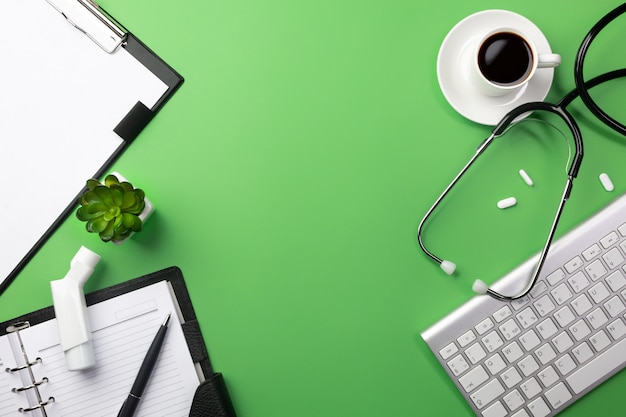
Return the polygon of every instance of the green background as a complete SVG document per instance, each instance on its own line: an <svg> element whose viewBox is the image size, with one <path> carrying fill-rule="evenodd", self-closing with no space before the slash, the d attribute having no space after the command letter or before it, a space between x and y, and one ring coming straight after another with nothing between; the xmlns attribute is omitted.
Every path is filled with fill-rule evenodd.
<svg viewBox="0 0 626 417"><path fill-rule="evenodd" d="M222 371L239 417L376 416L469 416L473 414L420 337L419 333L472 296L471 284L477 276L491 282L538 249L554 207L547 200L561 196L567 153L564 141L504 141L492 148L425 231L426 244L435 252L458 262L458 274L448 278L420 251L414 234L422 215L491 130L457 115L439 90L435 65L439 47L447 32L464 17L484 9L508 9L528 17L544 32L554 51L563 55L548 100L556 100L573 87L573 60L584 35L618 1L546 0L509 1L325 0L209 1L102 0L100 4L185 77L184 85L112 168L145 190L157 209L143 231L121 246L102 243L74 218L68 218L0 298L0 321L52 304L48 281L64 276L76 251L83 244L103 257L86 290L95 290L172 265L183 269L215 370ZM626 141L600 126L577 101L572 107L585 136L585 158L559 229L561 234L626 190L626 172L621 157ZM564 412L564 416L604 415L616 408L626 385L626 374L621 373ZM616 32L590 55L589 75L597 68L624 66L623 35ZM521 202L513 209L498 211L495 202L512 194ZM600 172L608 172L617 188L608 194L597 181ZM516 173L524 167L537 183L529 189ZM624 101L613 95L617 108Z"/></svg>

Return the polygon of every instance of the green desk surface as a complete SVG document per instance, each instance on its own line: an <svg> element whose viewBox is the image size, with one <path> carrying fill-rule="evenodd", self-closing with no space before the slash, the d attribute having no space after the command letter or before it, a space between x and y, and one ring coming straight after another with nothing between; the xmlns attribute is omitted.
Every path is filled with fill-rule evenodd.
<svg viewBox="0 0 626 417"><path fill-rule="evenodd" d="M450 107L438 87L435 67L438 50L447 32L464 17L484 9L508 9L524 15L540 27L563 60L548 98L554 100L573 87L573 58L587 30L618 1L546 0L509 1L325 0L207 1L101 0L104 7L185 77L185 84L113 167L146 191L157 209L143 231L121 246L102 243L73 217L64 223L0 298L0 321L52 304L48 282L64 275L75 252L83 244L103 257L86 290L95 290L175 264L183 269L215 369L223 372L239 417L398 416L469 416L473 414L420 337L420 332L472 296L471 284L477 276L490 282L537 250L551 211L542 196L560 196L567 153L563 141L545 142L528 141L530 156L516 147L522 142L511 141L485 155L484 169L468 180L424 234L431 249L458 262L458 274L448 278L419 250L415 236L417 224L434 199L491 130L463 118ZM579 102L573 106L585 137L585 159L558 232L567 230L626 190L626 172L621 157L626 141L599 126ZM626 387L626 373L621 373L565 411L563 416L609 415ZM623 32L606 48L597 48L604 64L624 66ZM503 211L495 208L496 200L517 194L519 206ZM527 188L516 173L521 168L538 177L535 188ZM601 172L609 172L617 190L607 193L597 179ZM558 182L539 180L557 165Z"/></svg>

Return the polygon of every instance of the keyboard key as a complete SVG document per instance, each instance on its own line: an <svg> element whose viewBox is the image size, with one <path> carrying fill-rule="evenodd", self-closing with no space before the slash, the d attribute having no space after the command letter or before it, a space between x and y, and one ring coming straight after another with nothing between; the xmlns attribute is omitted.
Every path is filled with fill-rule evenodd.
<svg viewBox="0 0 626 417"><path fill-rule="evenodd" d="M622 320L623 319L618 319L608 325L607 329L614 340L619 340L625 333L626 335L626 326Z"/></svg>
<svg viewBox="0 0 626 417"><path fill-rule="evenodd" d="M575 394L578 394L595 383L616 368L622 367L626 361L626 338L614 344L609 348L597 356L591 361L577 370L565 379Z"/></svg>
<svg viewBox="0 0 626 417"><path fill-rule="evenodd" d="M592 304L591 303L585 294L581 294L580 296L573 300L571 304L574 309L578 315L581 315L588 311L592 308Z"/></svg>
<svg viewBox="0 0 626 417"><path fill-rule="evenodd" d="M447 360L448 359L454 354L458 352L458 348L457 347L454 343L451 343L439 351L440 354L443 360Z"/></svg>
<svg viewBox="0 0 626 417"><path fill-rule="evenodd" d="M507 413L506 409L505 408L502 404L501 402L497 401L497 402L490 406L482 412L482 416L485 417L506 417Z"/></svg>
<svg viewBox="0 0 626 417"><path fill-rule="evenodd" d="M606 278L606 281L610 287L612 291L616 292L626 285L626 279L621 271L617 270Z"/></svg>
<svg viewBox="0 0 626 417"><path fill-rule="evenodd" d="M540 296L545 292L547 291L548 287L545 282L541 281L538 281L533 288L530 293L531 297L536 298Z"/></svg>
<svg viewBox="0 0 626 417"><path fill-rule="evenodd" d="M533 304L535 307L540 316L544 317L556 308L554 304L548 295L545 295L542 297Z"/></svg>
<svg viewBox="0 0 626 417"><path fill-rule="evenodd" d="M564 266L567 272L571 274L583 265L583 262L579 255L574 257L574 258L567 262Z"/></svg>
<svg viewBox="0 0 626 417"><path fill-rule="evenodd" d="M605 303L604 306L607 311L612 318L619 316L626 308L621 300L618 296L615 296Z"/></svg>
<svg viewBox="0 0 626 417"><path fill-rule="evenodd" d="M554 317L557 321L561 327L564 327L571 323L575 318L574 314L573 313L570 308L566 305L555 313Z"/></svg>
<svg viewBox="0 0 626 417"><path fill-rule="evenodd" d="M525 400L522 396L518 390L513 390L513 391L504 396L503 399L507 406L508 406L509 410L514 411L519 408L524 404Z"/></svg>
<svg viewBox="0 0 626 417"><path fill-rule="evenodd" d="M546 276L546 280L548 281L551 286L553 286L564 278L565 278L565 274L562 269L559 268L553 272Z"/></svg>
<svg viewBox="0 0 626 417"><path fill-rule="evenodd" d="M468 358L472 364L476 364L477 363L486 356L486 353L482 347L479 343L475 343L467 349L466 348L465 352Z"/></svg>
<svg viewBox="0 0 626 417"><path fill-rule="evenodd" d="M527 399L531 399L541 392L541 388L539 384L535 378L530 378L530 379L526 381L520 385L520 388L526 397Z"/></svg>
<svg viewBox="0 0 626 417"><path fill-rule="evenodd" d="M610 294L608 290L603 282L599 282L590 289L588 293L594 301L595 303L599 303L608 297Z"/></svg>
<svg viewBox="0 0 626 417"><path fill-rule="evenodd" d="M583 339L588 335L592 332L591 331L588 326L584 320L579 320L579 321L574 324L575 325L570 326L569 330L577 341L581 341Z"/></svg>
<svg viewBox="0 0 626 417"><path fill-rule="evenodd" d="M594 329L598 329L599 328L608 321L608 319L605 314L603 310L600 308L596 309L586 316L588 321Z"/></svg>
<svg viewBox="0 0 626 417"><path fill-rule="evenodd" d="M530 416L525 409L521 409L521 410L517 412L513 415L510 417L530 417Z"/></svg>
<svg viewBox="0 0 626 417"><path fill-rule="evenodd" d="M599 352L603 350L607 347L608 347L610 343L610 339L609 338L604 331L605 330L600 330L600 331L592 336L589 340L596 351Z"/></svg>
<svg viewBox="0 0 626 417"><path fill-rule="evenodd" d="M552 290L551 293L557 303L557 304L561 305L567 301L572 297L572 293L568 287L564 282L557 287Z"/></svg>
<svg viewBox="0 0 626 417"><path fill-rule="evenodd" d="M528 407L534 417L545 417L549 415L551 411L548 406L543 399L540 397L528 404Z"/></svg>
<svg viewBox="0 0 626 417"><path fill-rule="evenodd" d="M503 345L503 342L499 335L496 331L493 331L490 333L482 339L483 344L486 348L489 353L494 352L495 350Z"/></svg>
<svg viewBox="0 0 626 417"><path fill-rule="evenodd" d="M451 361L447 362L447 365L451 371L455 376L459 376L460 375L468 369L469 369L469 365L462 355L459 355L454 358Z"/></svg>
<svg viewBox="0 0 626 417"><path fill-rule="evenodd" d="M511 303L510 303L514 310L518 310L527 304L528 304L529 300L529 296L527 296L511 301Z"/></svg>
<svg viewBox="0 0 626 417"><path fill-rule="evenodd" d="M502 352L503 352L506 358L509 362L510 363L512 363L518 359L523 355L523 352L516 341L515 343L515 341L503 348Z"/></svg>
<svg viewBox="0 0 626 417"><path fill-rule="evenodd" d="M460 378L459 377L459 381L462 386L468 393L472 391L489 378L487 373L481 365L473 369Z"/></svg>
<svg viewBox="0 0 626 417"><path fill-rule="evenodd" d="M521 311L516 317L522 326L525 329L535 324L538 320L534 311L531 307L528 307Z"/></svg>
<svg viewBox="0 0 626 417"><path fill-rule="evenodd" d="M575 292L578 293L585 289L589 284L589 281L585 275L582 271L580 271L568 278L568 281Z"/></svg>
<svg viewBox="0 0 626 417"><path fill-rule="evenodd" d="M576 364L572 358L569 354L566 354L555 362L557 370L558 370L561 375L565 376L576 368Z"/></svg>
<svg viewBox="0 0 626 417"><path fill-rule="evenodd" d="M531 375L540 368L536 361L532 355L530 355L525 357L525 358L518 362L518 367L522 372L525 376L527 376Z"/></svg>
<svg viewBox="0 0 626 417"><path fill-rule="evenodd" d="M542 385L547 388L551 386L559 380L559 376L552 366L549 366L543 370L539 372L537 376Z"/></svg>
<svg viewBox="0 0 626 417"><path fill-rule="evenodd" d="M582 344L575 348L574 348L572 352L574 356L578 361L581 364L590 359L593 355L593 353L591 349L586 342L583 342Z"/></svg>
<svg viewBox="0 0 626 417"><path fill-rule="evenodd" d="M510 388L517 385L522 379L521 375L519 373L515 367L512 367L507 370L501 374L501 377L507 387Z"/></svg>
<svg viewBox="0 0 626 417"><path fill-rule="evenodd" d="M466 347L467 346L472 342L476 340L476 336L472 330L468 330L467 332L460 336L457 340L457 341L462 348Z"/></svg>
<svg viewBox="0 0 626 417"><path fill-rule="evenodd" d="M516 320L510 319L502 325L499 328L503 335L507 340L510 340L520 334L521 330L515 321Z"/></svg>
<svg viewBox="0 0 626 417"><path fill-rule="evenodd" d="M559 408L573 397L565 385L561 382L554 387L547 391L545 395L549 402L551 406L555 409Z"/></svg>
<svg viewBox="0 0 626 417"><path fill-rule="evenodd" d="M540 340L539 338L533 329L532 329L527 332L521 336L519 340L526 351L529 351L534 348L540 344Z"/></svg>
<svg viewBox="0 0 626 417"><path fill-rule="evenodd" d="M511 308L510 310L509 306L505 305L493 314L494 320L498 323L502 322L502 321L512 315Z"/></svg>
<svg viewBox="0 0 626 417"><path fill-rule="evenodd" d="M571 338L567 332L562 332L554 338L553 339L552 341L555 346L559 352L559 353L563 353L571 347L572 347L574 343Z"/></svg>
<svg viewBox="0 0 626 417"><path fill-rule="evenodd" d="M607 249L617 242L619 238L618 237L617 233L613 231L601 239L600 242L605 249Z"/></svg>
<svg viewBox="0 0 626 417"><path fill-rule="evenodd" d="M549 362L556 357L556 353L555 353L553 348L552 347L549 343L546 343L536 350L535 353L540 362L544 365L545 365Z"/></svg>
<svg viewBox="0 0 626 417"><path fill-rule="evenodd" d="M479 335L482 335L486 333L486 332L494 327L494 324L492 320L488 317L475 326L475 328Z"/></svg>
<svg viewBox="0 0 626 417"><path fill-rule="evenodd" d="M506 365L499 353L496 353L496 354L489 358L485 361L485 365L489 371L492 375L496 375L497 374L504 369Z"/></svg>
<svg viewBox="0 0 626 417"><path fill-rule="evenodd" d="M504 393L504 388L501 384L498 379L494 379L469 396L473 402L478 409L482 409L490 403L495 399Z"/></svg>
<svg viewBox="0 0 626 417"><path fill-rule="evenodd" d="M610 252L605 253L602 257L607 264L610 269L613 269L619 266L624 260L624 258L618 248L614 248L609 251Z"/></svg>
<svg viewBox="0 0 626 417"><path fill-rule="evenodd" d="M582 252L582 254L585 259L585 260L589 261L594 258L600 254L601 250L598 244L594 243L594 244Z"/></svg>
<svg viewBox="0 0 626 417"><path fill-rule="evenodd" d="M626 223L625 223L618 227L618 231L622 234L621 235L626 237Z"/></svg>
<svg viewBox="0 0 626 417"><path fill-rule="evenodd" d="M540 323L536 328L539 333L540 336L545 340L556 334L558 330L551 318L547 318L547 319Z"/></svg>
<svg viewBox="0 0 626 417"><path fill-rule="evenodd" d="M585 267L585 269L591 278L591 279L595 281L604 276L607 272L607 270L604 265L600 260L596 260L590 264ZM582 274L582 270L580 273Z"/></svg>

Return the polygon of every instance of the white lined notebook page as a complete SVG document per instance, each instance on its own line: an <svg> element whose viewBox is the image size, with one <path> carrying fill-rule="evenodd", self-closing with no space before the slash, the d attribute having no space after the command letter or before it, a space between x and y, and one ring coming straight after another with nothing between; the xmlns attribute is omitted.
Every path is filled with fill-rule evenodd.
<svg viewBox="0 0 626 417"><path fill-rule="evenodd" d="M43 398L54 397L55 403L45 408L50 417L103 417L116 415L128 393L147 350L166 315L173 312L166 338L148 385L135 415L140 416L187 417L195 390L200 381L187 346L167 282L163 281L153 285L89 307L96 363L96 367L85 371L71 372L66 370L64 355L59 344L56 320L51 320L21 332L29 358L41 357L44 361L32 368L37 378L47 377L49 382L41 385L40 390ZM0 406L0 416L19 415ZM10 393L15 397L23 394ZM4 384L0 378L0 388ZM4 393L0 393L0 398L4 398ZM0 354L4 354L0 345Z"/></svg>

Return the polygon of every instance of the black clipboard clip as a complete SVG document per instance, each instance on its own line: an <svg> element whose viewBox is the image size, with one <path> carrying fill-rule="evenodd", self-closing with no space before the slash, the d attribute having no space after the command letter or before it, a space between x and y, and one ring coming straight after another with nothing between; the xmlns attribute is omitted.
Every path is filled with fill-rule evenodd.
<svg viewBox="0 0 626 417"><path fill-rule="evenodd" d="M91 0L46 0L52 6L73 26L82 32L86 35L99 46L108 53L113 53L126 40L128 32L123 26Z"/></svg>

